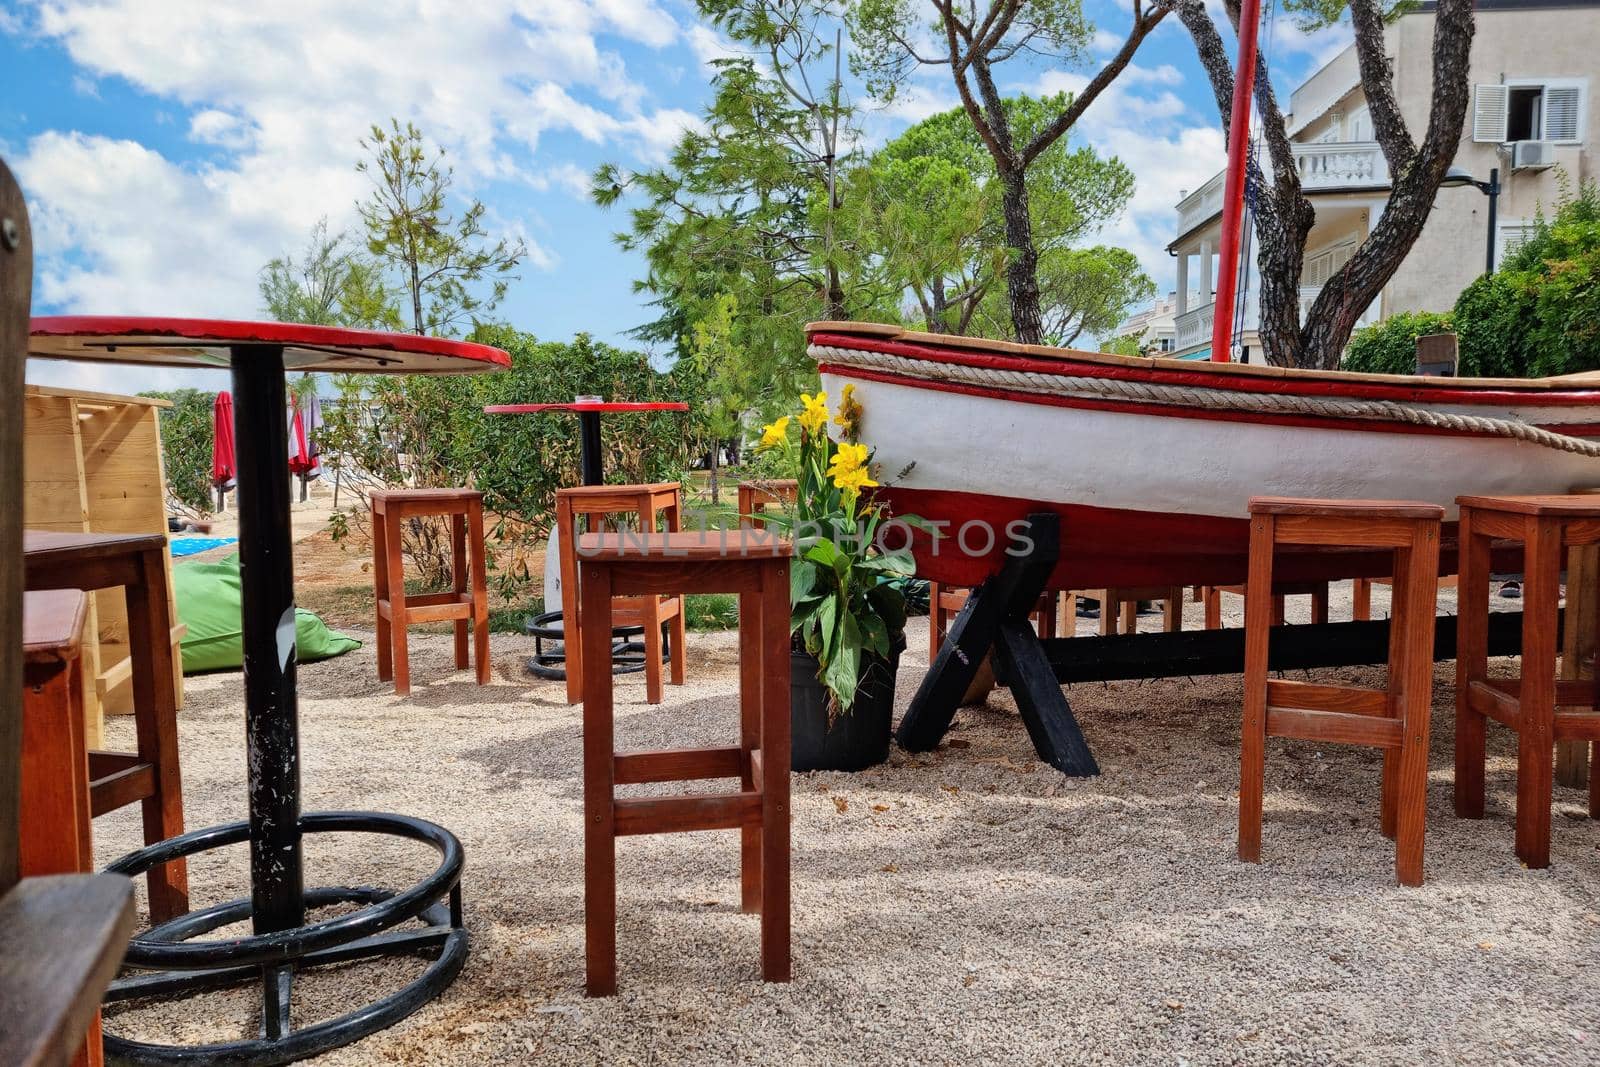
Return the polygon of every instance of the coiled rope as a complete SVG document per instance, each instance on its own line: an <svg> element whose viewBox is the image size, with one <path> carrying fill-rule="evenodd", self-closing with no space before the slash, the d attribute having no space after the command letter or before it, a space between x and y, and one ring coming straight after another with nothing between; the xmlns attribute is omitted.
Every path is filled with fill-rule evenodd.
<svg viewBox="0 0 1600 1067"><path fill-rule="evenodd" d="M1028 393L1087 399L1111 399L1195 409L1344 418L1397 423L1459 433L1503 437L1589 458L1600 458L1600 442L1552 432L1518 420L1442 412L1389 401L1345 399L1278 394L1264 394L1073 375L1061 375L920 360L892 354L811 344L807 353L817 361L932 380L1004 388Z"/></svg>

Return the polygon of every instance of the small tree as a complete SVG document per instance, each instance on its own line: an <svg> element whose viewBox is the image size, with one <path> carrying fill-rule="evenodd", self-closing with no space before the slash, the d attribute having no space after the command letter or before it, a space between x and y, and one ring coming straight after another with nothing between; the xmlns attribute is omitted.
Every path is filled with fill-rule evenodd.
<svg viewBox="0 0 1600 1067"><path fill-rule="evenodd" d="M1044 338L1038 247L1034 235L1027 176L1037 159L1078 122L1087 109L1127 66L1142 42L1172 9L1172 0L1131 0L1132 20L1126 41L1078 94L1065 96L1051 116L1026 131L1017 129L996 81L996 67L1020 55L1075 64L1083 59L1094 31L1077 0L852 0L850 21L859 50L851 66L867 78L869 88L885 100L892 99L909 74L920 65L948 67L966 114L991 158L1000 187L1007 252L1006 287L1014 337L1025 343L1040 343Z"/></svg>
<svg viewBox="0 0 1600 1067"><path fill-rule="evenodd" d="M377 265L360 254L343 233L329 235L326 217L314 226L306 247L299 259L289 253L269 261L260 272L259 288L266 312L276 321L380 329L398 329L402 325L397 307Z"/></svg>
<svg viewBox="0 0 1600 1067"><path fill-rule="evenodd" d="M459 217L451 213L447 202L454 171L443 164L444 149L430 147L421 132L409 122L403 128L392 118L389 130L375 124L360 144L370 157L357 163L357 169L372 179L374 190L358 208L365 227L369 255L395 273L415 333L454 335L478 313L491 311L503 298L527 249L522 241L488 243L484 225L485 205L474 199ZM485 282L490 287L486 296L477 290Z"/></svg>
<svg viewBox="0 0 1600 1067"><path fill-rule="evenodd" d="M213 409L217 393L185 388L180 390L144 392L138 395L170 401L172 407L161 409L159 421L162 453L168 491L177 501L203 515L210 515L213 506L211 478L214 440Z"/></svg>

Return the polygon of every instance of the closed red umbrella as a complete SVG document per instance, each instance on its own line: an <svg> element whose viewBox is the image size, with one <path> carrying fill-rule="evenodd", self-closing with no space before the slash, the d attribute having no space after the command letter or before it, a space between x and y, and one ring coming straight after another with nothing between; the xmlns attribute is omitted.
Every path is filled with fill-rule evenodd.
<svg viewBox="0 0 1600 1067"><path fill-rule="evenodd" d="M227 390L218 393L214 403L213 483L218 493L218 509L222 510L224 503L224 494L235 487L236 458L233 407L231 395Z"/></svg>
<svg viewBox="0 0 1600 1067"><path fill-rule="evenodd" d="M295 474L304 476L313 466L314 462L308 442L305 423L301 408L298 404L293 404L288 415L289 437L288 445L289 451L288 463L290 471Z"/></svg>

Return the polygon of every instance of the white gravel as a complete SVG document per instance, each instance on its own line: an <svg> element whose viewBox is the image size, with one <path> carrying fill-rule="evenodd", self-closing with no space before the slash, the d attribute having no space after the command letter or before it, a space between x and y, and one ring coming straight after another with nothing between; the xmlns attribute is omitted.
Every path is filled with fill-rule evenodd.
<svg viewBox="0 0 1600 1067"><path fill-rule="evenodd" d="M1239 678L1076 686L1068 692L1104 773L1071 781L1036 761L1008 694L960 714L944 747L864 773L794 776L793 983L767 986L758 979L757 919L738 914L737 841L731 832L629 839L619 844L619 996L584 999L579 708L566 706L562 687L524 675L525 640L495 635L496 684L483 689L449 666L449 637L412 638L413 697L398 699L376 679L372 649L299 669L306 807L389 809L439 821L464 840L471 958L452 989L401 1024L317 1061L329 1064L1231 1064L1600 1064L1600 824L1585 819L1581 793L1558 787L1551 869L1525 871L1511 853L1514 767L1506 731L1492 730L1488 819L1456 820L1450 802L1453 719L1449 666L1437 670L1426 885L1418 890L1393 885L1391 846L1377 831L1379 753L1274 741L1270 750L1262 865L1235 861ZM736 733L736 675L730 635L690 635L689 684L648 707L638 675L619 684L619 747L725 743ZM192 677L180 725L189 826L244 817L240 675ZM152 1040L222 1040L254 1031L247 992L111 1013L108 1030ZM309 883L394 885L431 865L423 850L350 836L309 845ZM299 981L296 1023L332 1015L415 970L367 964ZM196 905L238 895L246 882L243 848L191 865ZM96 820L96 854L103 863L139 843L135 808ZM926 620L915 620L899 684L902 711L925 667ZM130 744L131 722L112 720L108 743ZM1321 671L1320 677L1374 680L1376 670Z"/></svg>

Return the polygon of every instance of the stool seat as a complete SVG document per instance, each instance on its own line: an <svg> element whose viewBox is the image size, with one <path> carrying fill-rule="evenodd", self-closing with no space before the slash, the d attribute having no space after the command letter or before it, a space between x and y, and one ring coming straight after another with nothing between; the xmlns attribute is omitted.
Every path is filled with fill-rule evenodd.
<svg viewBox="0 0 1600 1067"><path fill-rule="evenodd" d="M22 648L25 664L45 665L71 662L81 655L82 632L87 613L87 598L83 592L75 590L43 590L24 593Z"/></svg>
<svg viewBox="0 0 1600 1067"><path fill-rule="evenodd" d="M578 537L574 554L580 569L582 631L585 864L586 990L593 997L616 992L616 838L629 835L727 829L741 831L741 910L760 913L762 976L769 981L790 980L790 883L789 564L793 546L769 530L744 528L730 531L602 532ZM614 751L614 681L608 652L617 595L674 596L686 592L733 592L739 597L740 726L738 745L625 753ZM616 797L616 785L721 779L738 779L737 787L725 791L661 797Z"/></svg>
<svg viewBox="0 0 1600 1067"><path fill-rule="evenodd" d="M397 695L410 694L408 625L444 621L454 622L454 662L457 670L469 667L469 630L478 685L487 685L491 677L488 630L487 585L483 522L483 492L467 488L378 489L369 493L373 550L378 679L394 682ZM452 566L452 589L440 592L409 594L405 590L402 521L429 516L449 519Z"/></svg>
<svg viewBox="0 0 1600 1067"><path fill-rule="evenodd" d="M1395 876L1402 885L1422 884L1428 740L1432 688L1434 617L1442 507L1407 501L1327 501L1262 496L1249 501L1251 520L1245 627L1245 658L1238 855L1243 862L1260 861L1266 739L1270 736L1375 747L1383 751L1380 829L1395 840ZM1349 547L1381 546L1393 548L1395 600L1391 619L1387 685L1381 689L1269 679L1270 629L1281 619L1281 596L1291 590L1273 583L1274 551L1280 544Z"/></svg>
<svg viewBox="0 0 1600 1067"><path fill-rule="evenodd" d="M1400 501L1316 499L1271 496L1253 497L1249 502L1249 512L1253 514L1318 516L1333 519L1375 517L1387 519L1428 519L1443 520L1445 510L1440 506L1423 502ZM1350 547L1357 547L1361 543L1357 542Z"/></svg>
<svg viewBox="0 0 1600 1067"><path fill-rule="evenodd" d="M1489 497L1481 496L1462 496L1457 498L1457 505L1481 511L1533 516L1548 516L1569 519L1600 519L1600 496L1593 494L1571 495L1518 495Z"/></svg>

